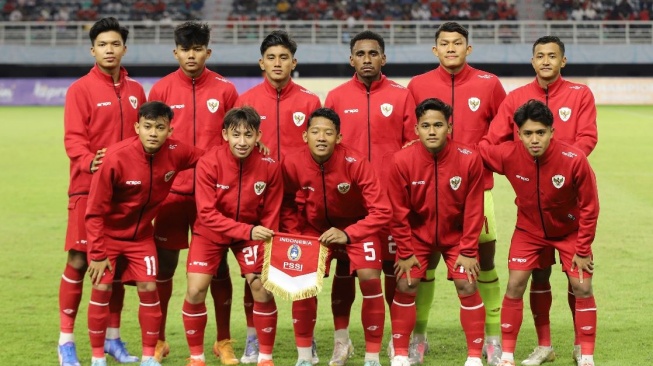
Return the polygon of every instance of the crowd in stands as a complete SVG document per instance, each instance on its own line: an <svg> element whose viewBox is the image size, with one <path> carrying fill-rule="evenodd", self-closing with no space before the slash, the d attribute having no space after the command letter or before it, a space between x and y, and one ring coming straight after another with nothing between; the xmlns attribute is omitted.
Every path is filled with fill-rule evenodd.
<svg viewBox="0 0 653 366"><path fill-rule="evenodd" d="M93 21L108 16L112 16L120 20L128 20L139 21L143 20L166 21L200 19L202 9L204 5L204 0L86 0L82 1L64 0L0 0L0 20L19 21Z"/></svg>
<svg viewBox="0 0 653 366"><path fill-rule="evenodd" d="M234 20L344 20L351 22L362 20L463 20L517 20L517 12L513 0L257 0L233 0L233 10L228 19Z"/></svg>
<svg viewBox="0 0 653 366"><path fill-rule="evenodd" d="M545 18L548 20L572 20L576 21L589 20L639 20L648 21L653 7L653 0L552 0L546 0L544 4L545 6Z"/></svg>

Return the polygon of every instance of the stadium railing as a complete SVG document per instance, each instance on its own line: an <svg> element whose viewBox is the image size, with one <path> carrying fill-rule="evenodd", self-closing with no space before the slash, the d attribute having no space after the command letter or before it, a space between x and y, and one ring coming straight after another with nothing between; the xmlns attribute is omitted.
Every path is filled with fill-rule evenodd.
<svg viewBox="0 0 653 366"><path fill-rule="evenodd" d="M207 21L212 29L212 43L233 45L244 44L259 44L268 33L276 29L283 29L289 32L298 43L323 44L347 43L354 34L367 29L380 33L388 44L433 44L434 33L441 21L362 21L351 27L344 21L273 21ZM653 44L653 21L584 21L580 22L566 21L478 21L470 22L460 21L469 31L470 44L529 44L542 35L557 35L567 44ZM88 43L88 30L92 23L86 22L0 22L0 44L34 46L81 45ZM172 42L175 23L135 22L124 21L120 23L130 28L130 44L168 44Z"/></svg>

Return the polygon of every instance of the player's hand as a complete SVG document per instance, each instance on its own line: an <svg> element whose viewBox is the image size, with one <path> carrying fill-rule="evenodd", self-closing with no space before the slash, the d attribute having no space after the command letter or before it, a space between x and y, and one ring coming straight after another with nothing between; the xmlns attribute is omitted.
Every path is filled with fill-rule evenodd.
<svg viewBox="0 0 653 366"><path fill-rule="evenodd" d="M593 260L591 256L582 257L576 254L575 253L572 260L571 271L577 268L579 275L579 282L583 284L583 272L593 274L594 265Z"/></svg>
<svg viewBox="0 0 653 366"><path fill-rule="evenodd" d="M323 245L328 246L332 244L347 244L348 238L345 232L339 229L332 227L322 234L317 240Z"/></svg>
<svg viewBox="0 0 653 366"><path fill-rule="evenodd" d="M251 235L252 240L258 240L265 241L269 239L274 235L274 231L267 228L263 226L257 225L259 226L255 226L252 230Z"/></svg>
<svg viewBox="0 0 653 366"><path fill-rule="evenodd" d="M466 273L469 283L473 283L478 277L480 269L480 265L475 257L468 257L461 255L459 255L455 263L454 267L454 271L458 271L461 273Z"/></svg>
<svg viewBox="0 0 653 366"><path fill-rule="evenodd" d="M268 156L270 155L270 149L264 144L260 141L257 142L257 143L259 150L263 155Z"/></svg>
<svg viewBox="0 0 653 366"><path fill-rule="evenodd" d="M92 285L99 285L102 278L104 274L105 270L107 270L113 274L113 270L111 264L108 258L103 259L105 260L99 261L90 261L87 271L91 280Z"/></svg>
<svg viewBox="0 0 653 366"><path fill-rule="evenodd" d="M102 148L104 149L97 150L96 154L92 162L90 170L91 170L91 173L95 173L99 168L99 167L102 163L102 159L105 155L107 148Z"/></svg>
<svg viewBox="0 0 653 366"><path fill-rule="evenodd" d="M412 267L417 267L421 270L421 265L415 256L416 255L412 255L406 259L399 259L395 262L394 266L394 270L395 278L398 279L405 273L407 278L407 281L409 286L412 284L410 275Z"/></svg>

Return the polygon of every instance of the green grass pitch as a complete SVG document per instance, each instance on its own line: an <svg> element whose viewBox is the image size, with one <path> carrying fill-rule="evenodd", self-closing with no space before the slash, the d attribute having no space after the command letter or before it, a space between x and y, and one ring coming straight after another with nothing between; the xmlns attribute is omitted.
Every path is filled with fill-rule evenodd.
<svg viewBox="0 0 653 366"><path fill-rule="evenodd" d="M68 165L63 145L63 109L59 107L2 107L0 111L0 123L3 134L0 146L0 241L4 255L0 259L0 365L55 365L58 334L58 286L65 262L63 248L66 220ZM598 179L602 209L594 249L596 266L594 284L599 320L595 358L598 365L631 365L650 360L653 354L652 307L653 252L649 249L653 220L653 150L651 143L653 106L601 106L599 110L599 144L590 158ZM453 284L446 282L444 268L438 268L436 283L437 290L428 331L431 351L426 360L426 365L462 365L465 359L465 342L458 318L459 305ZM567 306L565 278L557 266L552 277L554 300L551 317L553 343L560 356L555 365L571 365L572 331L571 317ZM512 191L503 177L497 177L495 200L499 239L496 260L503 290L507 281L506 253L515 217ZM163 365L184 365L188 354L180 313L185 287L184 253L178 268L168 324L168 337L173 351ZM274 356L278 366L294 365L296 358L288 303L279 299L279 328ZM329 296L331 283L328 279L319 298L319 317L316 331L321 365L327 365L333 346ZM137 297L133 288L128 288L123 316L122 335L132 353L140 355L140 334L137 321ZM234 284L234 300L232 314L232 337L236 339L236 353L240 356L244 345L245 325L242 307L243 282L239 277L236 264L232 262L232 277ZM75 332L81 361L87 366L90 362L90 350L86 327L86 313L90 286L87 282ZM525 358L537 343L527 302L516 355L517 360ZM357 351L349 365L363 364L364 347L360 315L360 294L357 294L350 330ZM206 337L207 365L217 365L218 361L209 353L216 327L211 315ZM383 350L389 338L390 321L387 317ZM382 364L390 364L383 352Z"/></svg>

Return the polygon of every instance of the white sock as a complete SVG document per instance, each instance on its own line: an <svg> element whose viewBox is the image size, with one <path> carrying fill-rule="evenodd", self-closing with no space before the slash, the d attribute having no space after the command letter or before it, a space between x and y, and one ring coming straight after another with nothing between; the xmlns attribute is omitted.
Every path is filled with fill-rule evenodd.
<svg viewBox="0 0 653 366"><path fill-rule="evenodd" d="M257 336L256 329L253 327L247 327L246 329L246 333L247 337L253 336Z"/></svg>
<svg viewBox="0 0 653 366"><path fill-rule="evenodd" d="M479 361L477 362L482 363L481 359L477 357L469 357L468 356L467 361Z"/></svg>
<svg viewBox="0 0 653 366"><path fill-rule="evenodd" d="M514 354L512 353L507 352L503 351L501 356L501 360L514 361Z"/></svg>
<svg viewBox="0 0 653 366"><path fill-rule="evenodd" d="M66 333L60 332L59 345L62 345L69 342L73 342L74 344L74 334L72 333Z"/></svg>
<svg viewBox="0 0 653 366"><path fill-rule="evenodd" d="M202 354L196 355L191 355L190 358L193 359L204 361L205 361L205 356L203 352Z"/></svg>
<svg viewBox="0 0 653 366"><path fill-rule="evenodd" d="M270 354L260 353L259 351L258 362L260 362L264 360L272 360L272 355Z"/></svg>
<svg viewBox="0 0 653 366"><path fill-rule="evenodd" d="M104 357L98 358L96 357L92 357L91 362L92 363L98 360L105 360L106 362L106 358Z"/></svg>
<svg viewBox="0 0 653 366"><path fill-rule="evenodd" d="M375 361L379 362L379 353L369 353L367 352L366 351L364 360L367 361Z"/></svg>
<svg viewBox="0 0 653 366"><path fill-rule="evenodd" d="M345 329L339 329L334 332L334 339L336 340L340 340L345 342L348 341L349 337L349 333L348 328L343 328Z"/></svg>
<svg viewBox="0 0 653 366"><path fill-rule="evenodd" d="M593 359L593 355L581 355L581 361L589 361L593 363L594 361Z"/></svg>
<svg viewBox="0 0 653 366"><path fill-rule="evenodd" d="M116 339L120 338L120 329L118 328L114 328L108 327L106 330L106 339Z"/></svg>
<svg viewBox="0 0 653 366"><path fill-rule="evenodd" d="M312 359L312 347L297 347L298 353L298 359L300 360L311 361Z"/></svg>

